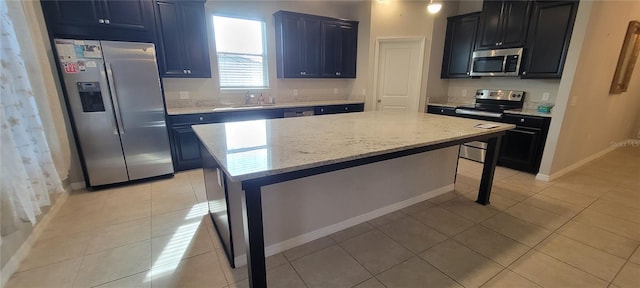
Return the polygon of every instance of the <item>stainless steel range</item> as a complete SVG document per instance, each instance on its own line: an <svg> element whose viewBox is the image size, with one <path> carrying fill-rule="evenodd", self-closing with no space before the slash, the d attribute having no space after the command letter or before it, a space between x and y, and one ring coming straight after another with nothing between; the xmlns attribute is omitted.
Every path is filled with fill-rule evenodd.
<svg viewBox="0 0 640 288"><path fill-rule="evenodd" d="M455 110L456 116L461 117L499 122L503 119L503 110L520 109L523 107L525 91L480 89L476 91L475 100L475 104L459 106ZM487 144L482 142L474 141L460 146L460 157L479 162L484 162Z"/></svg>

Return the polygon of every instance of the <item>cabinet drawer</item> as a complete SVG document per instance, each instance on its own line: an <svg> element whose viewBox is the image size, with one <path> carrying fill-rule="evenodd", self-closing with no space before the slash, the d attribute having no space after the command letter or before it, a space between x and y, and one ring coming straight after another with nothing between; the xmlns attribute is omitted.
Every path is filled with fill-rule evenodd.
<svg viewBox="0 0 640 288"><path fill-rule="evenodd" d="M428 105L427 109L427 113L434 114L445 115L450 116L454 116L455 114L455 108L451 107L441 106Z"/></svg>
<svg viewBox="0 0 640 288"><path fill-rule="evenodd" d="M342 105L320 106L316 106L314 109L314 114L317 115L330 114L345 113L356 112L360 112L364 111L364 104L347 104L346 105Z"/></svg>
<svg viewBox="0 0 640 288"><path fill-rule="evenodd" d="M542 117L526 116L522 115L512 115L504 114L503 118L503 122L520 126L524 126L540 128L544 128L546 120L548 119L546 119Z"/></svg>
<svg viewBox="0 0 640 288"><path fill-rule="evenodd" d="M220 116L216 114L212 113L203 113L201 114L195 114L175 115L169 116L169 120L172 126L175 125L188 125L203 124L220 122Z"/></svg>

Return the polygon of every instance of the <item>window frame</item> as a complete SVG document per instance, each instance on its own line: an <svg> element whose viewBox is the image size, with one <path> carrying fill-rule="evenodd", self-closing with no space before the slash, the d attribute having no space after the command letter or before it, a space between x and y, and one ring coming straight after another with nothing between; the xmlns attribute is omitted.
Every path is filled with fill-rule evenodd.
<svg viewBox="0 0 640 288"><path fill-rule="evenodd" d="M249 90L255 91L256 90L270 90L268 55L267 46L268 46L267 41L266 21L262 19L245 16L232 15L221 13L212 13L211 19L213 34L214 46L218 76L218 84L221 92L231 92ZM238 53L242 55L262 56L263 86L223 86L221 79L220 62L219 53L217 47L217 40L215 30L216 29L214 21L214 17L220 17L229 18L259 22L261 25L262 55L254 54L246 54Z"/></svg>

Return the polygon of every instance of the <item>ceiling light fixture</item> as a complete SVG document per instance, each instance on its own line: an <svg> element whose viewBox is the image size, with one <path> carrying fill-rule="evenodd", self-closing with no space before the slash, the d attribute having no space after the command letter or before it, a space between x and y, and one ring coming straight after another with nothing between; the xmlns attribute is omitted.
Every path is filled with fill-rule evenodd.
<svg viewBox="0 0 640 288"><path fill-rule="evenodd" d="M429 4L427 5L427 9L429 13L433 14L437 13L441 10L442 6L442 4L437 2L435 3L434 4L433 0L430 0Z"/></svg>

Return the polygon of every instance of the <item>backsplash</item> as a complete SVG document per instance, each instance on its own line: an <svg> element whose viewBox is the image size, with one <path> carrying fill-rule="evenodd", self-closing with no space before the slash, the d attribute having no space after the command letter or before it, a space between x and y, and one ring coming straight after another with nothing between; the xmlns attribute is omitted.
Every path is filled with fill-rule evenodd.
<svg viewBox="0 0 640 288"><path fill-rule="evenodd" d="M165 100L167 108L178 108L208 106L235 105L244 103L246 94L251 91L256 97L251 101L255 103L261 93L267 102L270 96L277 103L284 103L310 101L333 100L364 100L362 96L356 96L352 95L352 80L325 80L321 79L285 80L277 80L270 89L252 89L232 91L220 91L210 79L177 79L163 78ZM187 94L182 96L189 99L181 99L181 92L187 92Z"/></svg>
<svg viewBox="0 0 640 288"><path fill-rule="evenodd" d="M536 109L539 104L544 103L550 103L555 104L559 86L560 80L556 79L549 80L549 79L540 80L528 79L522 79L509 77L505 78L485 78L475 79L450 79L448 93L447 102L462 104L471 104L475 102L475 93L477 89L495 89L518 90L525 91L525 100L523 109ZM549 100L543 100L544 93L549 93Z"/></svg>

